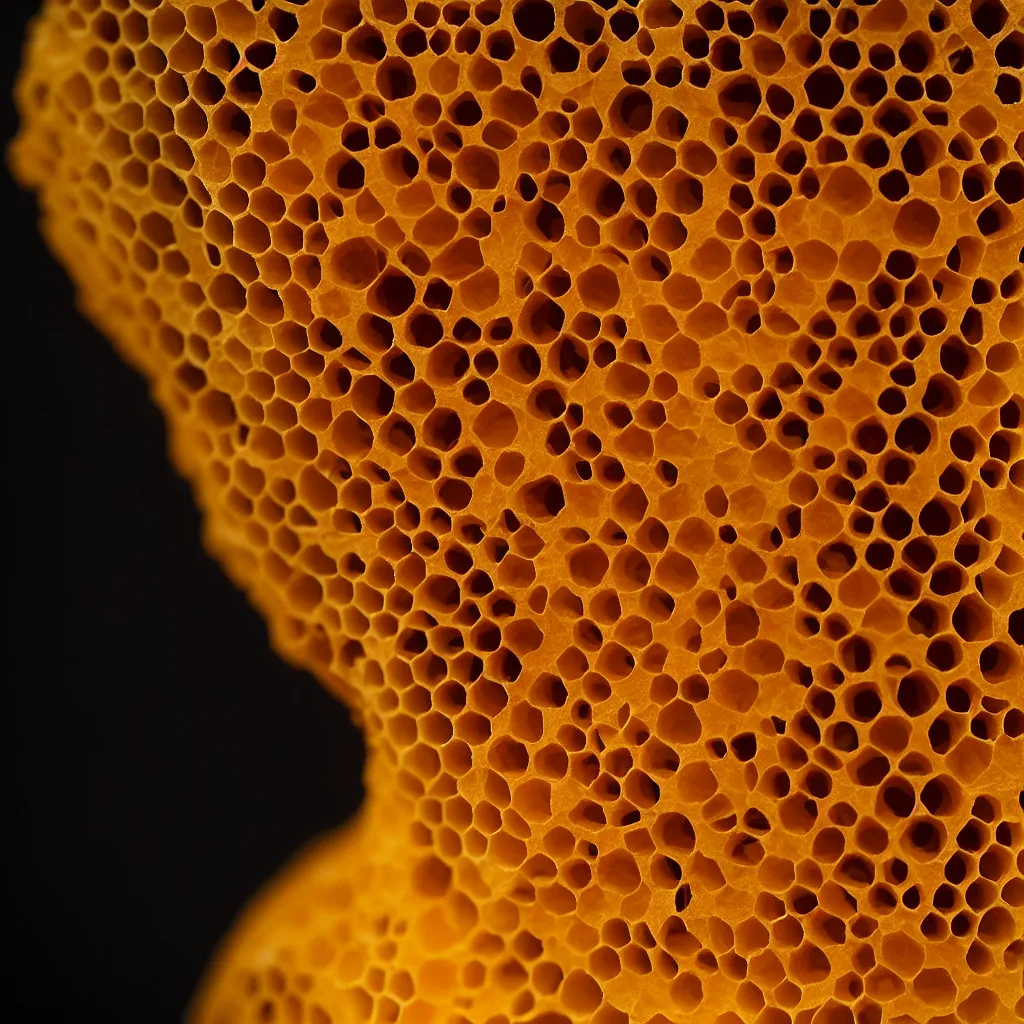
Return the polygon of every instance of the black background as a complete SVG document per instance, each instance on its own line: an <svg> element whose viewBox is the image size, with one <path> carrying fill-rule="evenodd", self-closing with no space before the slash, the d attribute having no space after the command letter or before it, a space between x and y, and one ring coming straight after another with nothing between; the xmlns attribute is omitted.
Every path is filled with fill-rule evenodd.
<svg viewBox="0 0 1024 1024"><path fill-rule="evenodd" d="M199 518L186 486L167 462L163 424L143 382L75 311L70 283L37 236L35 202L15 186L3 167L3 261L14 265L4 276L0 348L4 425L4 690L4 821L9 855L4 931L17 949L5 959L4 1019L146 1024L179 1021L206 960L244 902L304 841L350 816L361 798L362 743L345 710L310 677L286 666L270 652L263 622L199 547ZM16 129L10 93L32 0L5 0L0 30L4 145Z"/></svg>

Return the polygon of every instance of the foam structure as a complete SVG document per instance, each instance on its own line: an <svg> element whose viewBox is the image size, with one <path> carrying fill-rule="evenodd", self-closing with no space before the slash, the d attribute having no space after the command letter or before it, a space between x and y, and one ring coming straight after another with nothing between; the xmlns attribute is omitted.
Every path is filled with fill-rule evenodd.
<svg viewBox="0 0 1024 1024"><path fill-rule="evenodd" d="M31 33L17 96L24 124L11 163L40 196L46 237L76 282L82 308L146 376L167 419L173 456L204 511L205 542L268 620L275 648L347 701L367 735L367 803L354 825L314 846L244 913L192 1009L194 1024L570 1024L999 1024L1024 1019L1024 461L1021 457L1024 203L1024 7L1016 0L420 2L385 0L47 0Z"/></svg>

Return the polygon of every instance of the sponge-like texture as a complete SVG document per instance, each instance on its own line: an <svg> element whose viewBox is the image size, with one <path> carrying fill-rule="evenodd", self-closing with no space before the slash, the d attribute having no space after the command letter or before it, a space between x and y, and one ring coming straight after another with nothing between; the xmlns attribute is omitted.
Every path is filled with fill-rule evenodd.
<svg viewBox="0 0 1024 1024"><path fill-rule="evenodd" d="M451 2L364 0L48 0L32 34L18 96L25 123L12 155L21 179L39 189L47 236L77 282L83 307L147 376L170 424L173 454L204 508L207 543L268 618L276 647L350 702L370 746L367 807L351 830L318 846L244 916L197 1001L196 1024L398 1022L402 1024L667 1024L1000 1024L1021 1019L1024 957L1024 668L1024 462L1021 458L1024 198L1020 0Z"/></svg>

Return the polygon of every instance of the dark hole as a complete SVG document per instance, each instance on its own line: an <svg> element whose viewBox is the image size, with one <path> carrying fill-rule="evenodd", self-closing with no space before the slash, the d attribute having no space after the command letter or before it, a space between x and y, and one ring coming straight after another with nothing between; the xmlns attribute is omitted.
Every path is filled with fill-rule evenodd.
<svg viewBox="0 0 1024 1024"><path fill-rule="evenodd" d="M949 563L938 569L933 573L929 583L931 591L940 596L946 596L960 592L963 588L965 580L964 574L958 566Z"/></svg>
<svg viewBox="0 0 1024 1024"><path fill-rule="evenodd" d="M963 378L970 364L970 357L968 349L957 339L945 343L940 349L940 364L943 370L955 379L959 380Z"/></svg>
<svg viewBox="0 0 1024 1024"><path fill-rule="evenodd" d="M368 58L373 62L379 62L386 56L387 46L380 33L372 29L364 29L362 35L352 42L360 55Z"/></svg>
<svg viewBox="0 0 1024 1024"><path fill-rule="evenodd" d="M412 57L423 53L427 47L427 41L425 33L418 26L412 25L405 28L399 33L398 44L400 51L406 56Z"/></svg>
<svg viewBox="0 0 1024 1024"><path fill-rule="evenodd" d="M936 558L934 547L928 541L918 538L909 542L904 548L902 554L905 561L917 572L926 572L933 565Z"/></svg>
<svg viewBox="0 0 1024 1024"><path fill-rule="evenodd" d="M860 62L861 56L858 46L849 39L839 39L829 47L829 59L831 63L846 70L852 70Z"/></svg>
<svg viewBox="0 0 1024 1024"><path fill-rule="evenodd" d="M928 52L922 42L912 36L899 48L899 60L910 72L919 73L925 70L928 64L929 58Z"/></svg>
<svg viewBox="0 0 1024 1024"><path fill-rule="evenodd" d="M385 123L376 127L374 134L374 142L376 147L382 149L388 148L401 140L401 133L395 125Z"/></svg>
<svg viewBox="0 0 1024 1024"><path fill-rule="evenodd" d="M972 306L967 309L962 319L960 327L961 332L965 338L972 344L976 344L981 340L983 331L982 318L980 310Z"/></svg>
<svg viewBox="0 0 1024 1024"><path fill-rule="evenodd" d="M844 667L850 672L865 672L870 668L872 661L872 653L870 645L863 638L854 636L843 645L842 652L842 659Z"/></svg>
<svg viewBox="0 0 1024 1024"><path fill-rule="evenodd" d="M969 168L963 172L961 186L964 196L971 202L976 202L980 200L986 195L988 188L985 172L979 168Z"/></svg>
<svg viewBox="0 0 1024 1024"><path fill-rule="evenodd" d="M889 485L901 485L908 480L912 472L912 465L908 460L898 456L892 456L886 460L883 469L883 481Z"/></svg>
<svg viewBox="0 0 1024 1024"><path fill-rule="evenodd" d="M906 399L901 390L894 388L888 388L879 395L878 402L879 408L884 412L890 415L897 415L905 409L907 404Z"/></svg>
<svg viewBox="0 0 1024 1024"><path fill-rule="evenodd" d="M865 560L874 570L883 571L891 566L894 558L894 552L892 546L884 541L875 541L870 544L865 552Z"/></svg>
<svg viewBox="0 0 1024 1024"><path fill-rule="evenodd" d="M887 309L896 301L896 293L892 284L884 278L876 282L872 287L870 295L872 303L877 309Z"/></svg>
<svg viewBox="0 0 1024 1024"><path fill-rule="evenodd" d="M888 435L884 427L877 423L868 423L858 429L856 435L856 443L860 449L871 454L878 454L884 449L888 441Z"/></svg>
<svg viewBox="0 0 1024 1024"><path fill-rule="evenodd" d="M901 680L897 692L897 702L908 716L915 717L925 713L935 703L935 695L932 687L921 678L914 676L906 676Z"/></svg>
<svg viewBox="0 0 1024 1024"><path fill-rule="evenodd" d="M703 32L694 31L684 35L683 48L687 55L696 60L702 59L707 56L710 50L710 43L707 35Z"/></svg>
<svg viewBox="0 0 1024 1024"><path fill-rule="evenodd" d="M828 31L831 26L830 17L828 11L820 8L817 8L811 11L809 22L810 29L815 36L822 38Z"/></svg>
<svg viewBox="0 0 1024 1024"><path fill-rule="evenodd" d="M276 47L273 43L261 41L254 43L247 47L245 54L248 63L258 69L263 70L271 66L276 57Z"/></svg>
<svg viewBox="0 0 1024 1024"><path fill-rule="evenodd" d="M951 641L944 640L935 640L929 646L926 653L926 659L930 665L943 672L950 670L959 662L958 651Z"/></svg>
<svg viewBox="0 0 1024 1024"><path fill-rule="evenodd" d="M473 98L463 98L454 105L451 111L453 121L460 126L472 126L478 124L482 117L482 112L478 103Z"/></svg>
<svg viewBox="0 0 1024 1024"><path fill-rule="evenodd" d="M516 9L513 14L513 22L518 32L525 38L535 41L540 41L544 39L553 31L555 23L555 10L551 3L541 0L528 0Z"/></svg>
<svg viewBox="0 0 1024 1024"><path fill-rule="evenodd" d="M865 141L861 153L862 159L870 168L877 169L883 167L888 163L890 154L888 146L882 138L876 137Z"/></svg>
<svg viewBox="0 0 1024 1024"><path fill-rule="evenodd" d="M800 534L801 526L801 510L798 506L786 511L784 524L785 526L787 537L794 538Z"/></svg>
<svg viewBox="0 0 1024 1024"><path fill-rule="evenodd" d="M945 329L947 321L945 313L936 307L932 307L923 311L919 317L919 322L922 330L926 335L934 336L940 333Z"/></svg>
<svg viewBox="0 0 1024 1024"><path fill-rule="evenodd" d="M912 609L908 617L908 624L913 632L929 636L934 634L938 620L938 613L934 607L926 603L922 603Z"/></svg>
<svg viewBox="0 0 1024 1024"><path fill-rule="evenodd" d="M886 95L888 87L886 80L882 75L871 72L864 72L857 79L852 88L854 98L869 106L875 106Z"/></svg>
<svg viewBox="0 0 1024 1024"><path fill-rule="evenodd" d="M747 38L753 34L754 30L754 25L753 21L749 15L742 11L731 11L728 16L728 21L729 29L737 35L743 38Z"/></svg>
<svg viewBox="0 0 1024 1024"><path fill-rule="evenodd" d="M954 916L950 924L950 933L956 937L962 937L968 934L972 927L972 916L966 911L962 911ZM968 890L968 901L970 903L971 893L975 886L972 885Z"/></svg>
<svg viewBox="0 0 1024 1024"><path fill-rule="evenodd" d="M798 115L793 125L793 132L798 137L809 142L814 141L822 134L823 128L818 114L813 111L805 111ZM806 159L801 151L799 151L803 158L797 171L801 168ZM788 173L796 173L795 170Z"/></svg>
<svg viewBox="0 0 1024 1024"><path fill-rule="evenodd" d="M1019 69L1024 67L1024 39L1019 32L1014 32L1005 37L997 46L995 50L996 63L1001 67L1009 67Z"/></svg>
<svg viewBox="0 0 1024 1024"><path fill-rule="evenodd" d="M559 391L553 388L545 388L537 394L534 401L537 409L547 418L552 419L560 417L565 410L565 403Z"/></svg>
<svg viewBox="0 0 1024 1024"><path fill-rule="evenodd" d="M421 347L432 347L443 337L444 329L439 319L431 314L423 313L414 317L410 323L409 327L414 343Z"/></svg>
<svg viewBox="0 0 1024 1024"><path fill-rule="evenodd" d="M784 149L778 161L780 167L786 174L793 175L797 175L804 168L807 158L803 148L796 144L791 144Z"/></svg>
<svg viewBox="0 0 1024 1024"><path fill-rule="evenodd" d="M928 733L929 743L931 747L936 753L943 754L949 749L951 737L951 732L948 724L944 719L940 718L935 720L929 728Z"/></svg>
<svg viewBox="0 0 1024 1024"><path fill-rule="evenodd" d="M357 152L365 150L369 147L369 132L365 126L359 126L343 134L342 143L343 147L351 152Z"/></svg>
<svg viewBox="0 0 1024 1024"><path fill-rule="evenodd" d="M859 738L855 728L849 722L838 722L833 731L833 745L839 750L845 752L850 752L857 749L859 745Z"/></svg>
<svg viewBox="0 0 1024 1024"><path fill-rule="evenodd" d="M876 717L881 710L882 704L879 694L869 688L858 692L852 700L851 707L853 715L860 720L869 721Z"/></svg>
<svg viewBox="0 0 1024 1024"><path fill-rule="evenodd" d="M1000 0L984 0L971 11L971 19L976 28L987 38L991 38L1001 31L1007 21L1007 13Z"/></svg>
<svg viewBox="0 0 1024 1024"><path fill-rule="evenodd" d="M869 51L869 60L872 66L880 71L887 71L895 65L895 55L892 49L888 46L884 44L875 44Z"/></svg>
<svg viewBox="0 0 1024 1024"><path fill-rule="evenodd" d="M428 284L424 296L424 302L429 308L445 310L450 306L453 294L453 289L446 281L436 279Z"/></svg>
<svg viewBox="0 0 1024 1024"><path fill-rule="evenodd" d="M820 182L814 170L810 168L806 168L801 174L798 183L798 187L801 195L808 199L814 199L820 190ZM825 336L832 336L835 332L830 333Z"/></svg>
<svg viewBox="0 0 1024 1024"><path fill-rule="evenodd" d="M918 417L912 416L902 421L895 431L894 440L898 448L905 452L912 454L922 454L930 446L932 438L930 428Z"/></svg>
<svg viewBox="0 0 1024 1024"><path fill-rule="evenodd" d="M826 611L831 605L832 599L831 595L818 583L814 582L808 588L804 596L805 602L810 606L822 612Z"/></svg>
<svg viewBox="0 0 1024 1024"><path fill-rule="evenodd" d="M911 387L916 381L916 372L912 364L908 363L900 363L891 369L889 375L891 380L900 387Z"/></svg>
<svg viewBox="0 0 1024 1024"><path fill-rule="evenodd" d="M270 13L268 20L271 28L279 40L283 42L294 36L298 29L298 21L294 14L274 7Z"/></svg>
<svg viewBox="0 0 1024 1024"><path fill-rule="evenodd" d="M1011 638L1016 645L1024 645L1024 608L1018 608L1011 612L1008 618L1008 631Z"/></svg>
<svg viewBox="0 0 1024 1024"><path fill-rule="evenodd" d="M1024 165L1017 163L1004 165L999 172L995 180L994 186L997 193L1004 202L1011 204L1019 202L1024 198Z"/></svg>
<svg viewBox="0 0 1024 1024"><path fill-rule="evenodd" d="M940 844L940 834L933 824L926 821L922 821L915 824L911 829L909 835L910 842L916 847L922 850L929 851L937 850Z"/></svg>
<svg viewBox="0 0 1024 1024"><path fill-rule="evenodd" d="M339 169L337 176L337 183L340 189L355 190L362 188L365 180L365 169L357 160L353 159L343 164Z"/></svg>
<svg viewBox="0 0 1024 1024"><path fill-rule="evenodd" d="M877 786L887 775L890 767L888 759L883 756L876 756L866 761L859 766L856 771L857 780L861 785L870 787Z"/></svg>
<svg viewBox="0 0 1024 1024"><path fill-rule="evenodd" d="M415 369L412 362L406 353L398 351L391 353L387 361L387 369L389 374L401 382L411 382L415 376Z"/></svg>
<svg viewBox="0 0 1024 1024"><path fill-rule="evenodd" d="M886 806L899 818L908 818L913 812L914 798L912 793L907 793L901 785L888 785L882 793L882 799Z"/></svg>
<svg viewBox="0 0 1024 1024"><path fill-rule="evenodd" d="M939 481L940 488L947 493L954 494L962 493L965 486L965 480L963 474L956 466L950 465L940 474Z"/></svg>
<svg viewBox="0 0 1024 1024"><path fill-rule="evenodd" d="M993 283L984 279L980 278L975 280L972 286L972 302L981 305L986 304L994 299L995 295L995 287Z"/></svg>
<svg viewBox="0 0 1024 1024"><path fill-rule="evenodd" d="M1003 222L1003 218L1000 210L997 204L993 204L983 211L978 217L976 221L979 231L983 236L987 237L997 232L1001 229Z"/></svg>
<svg viewBox="0 0 1024 1024"><path fill-rule="evenodd" d="M941 416L953 411L956 401L949 385L945 382L938 378L933 378L927 385L925 393L922 398L922 405L925 411Z"/></svg>
<svg viewBox="0 0 1024 1024"><path fill-rule="evenodd" d="M908 129L912 123L911 118L901 105L894 102L876 118L876 124L892 137L896 137Z"/></svg>
<svg viewBox="0 0 1024 1024"><path fill-rule="evenodd" d="M981 830L975 822L970 821L962 827L956 838L957 844L962 850L970 852L979 852L985 844ZM976 800L971 813L985 821L991 822L992 816L990 807L979 807L979 800Z"/></svg>
<svg viewBox="0 0 1024 1024"><path fill-rule="evenodd" d="M919 135L914 135L906 141L901 150L901 159L905 170L911 175L920 176L929 168L930 162Z"/></svg>
<svg viewBox="0 0 1024 1024"><path fill-rule="evenodd" d="M578 68L580 61L580 53L578 48L560 36L550 47L548 55L552 70L557 73L572 73Z"/></svg>
<svg viewBox="0 0 1024 1024"><path fill-rule="evenodd" d="M1021 408L1017 401L1011 400L1000 407L1000 426L1009 429L1015 429L1020 426L1022 417L1021 412Z"/></svg>
<svg viewBox="0 0 1024 1024"><path fill-rule="evenodd" d="M942 536L949 532L952 527L951 515L943 503L934 499L926 504L919 515L919 522L925 533L931 536Z"/></svg>
<svg viewBox="0 0 1024 1024"><path fill-rule="evenodd" d="M676 891L675 898L675 910L680 913L686 909L692 900L692 892L689 884L684 884Z"/></svg>
<svg viewBox="0 0 1024 1024"><path fill-rule="evenodd" d="M639 30L639 22L637 17L633 12L620 10L613 14L609 21L613 34L622 41L627 41Z"/></svg>
<svg viewBox="0 0 1024 1024"><path fill-rule="evenodd" d="M406 311L412 304L415 298L416 287L413 281L404 275L398 274L393 274L384 278L375 289L375 294L387 316L397 316Z"/></svg>
<svg viewBox="0 0 1024 1024"><path fill-rule="evenodd" d="M623 121L629 129L635 132L643 132L649 128L652 120L653 104L651 97L647 93L638 91L627 94L623 99L620 106L620 115Z"/></svg>
<svg viewBox="0 0 1024 1024"><path fill-rule="evenodd" d="M934 908L940 912L951 910L956 901L956 891L948 885L944 883L937 888L932 900ZM922 923L922 930L927 923L930 930L936 930L939 924L934 919L934 915L928 915Z"/></svg>
<svg viewBox="0 0 1024 1024"><path fill-rule="evenodd" d="M921 98L924 94L924 88L921 83L916 77L905 75L899 78L895 86L896 94L902 99L909 102L915 101Z"/></svg>
<svg viewBox="0 0 1024 1024"><path fill-rule="evenodd" d="M755 756L757 749L757 744L756 737L751 733L744 733L733 738L731 745L734 753L739 760L744 762L750 760Z"/></svg>
<svg viewBox="0 0 1024 1024"><path fill-rule="evenodd" d="M681 82L682 78L682 67L674 61L662 63L657 70L655 76L655 81L660 85L667 88L673 88Z"/></svg>
<svg viewBox="0 0 1024 1024"><path fill-rule="evenodd" d="M904 198L910 191L906 176L900 170L891 170L879 179L879 190L885 199L891 202L897 202Z"/></svg>
<svg viewBox="0 0 1024 1024"><path fill-rule="evenodd" d="M953 885L959 886L967 877L968 867L966 859L958 853L952 856L945 864L943 873L946 880Z"/></svg>
<svg viewBox="0 0 1024 1024"><path fill-rule="evenodd" d="M735 38L725 37L716 42L711 52L711 61L718 70L727 72L739 70L742 66L739 43Z"/></svg>
<svg viewBox="0 0 1024 1024"><path fill-rule="evenodd" d="M966 567L974 564L977 560L980 554L980 545L971 541L960 541L954 549L954 557L959 564Z"/></svg>
<svg viewBox="0 0 1024 1024"><path fill-rule="evenodd" d="M476 379L467 383L463 390L463 396L470 404L477 405L482 405L487 402L490 397L490 389L484 380Z"/></svg>

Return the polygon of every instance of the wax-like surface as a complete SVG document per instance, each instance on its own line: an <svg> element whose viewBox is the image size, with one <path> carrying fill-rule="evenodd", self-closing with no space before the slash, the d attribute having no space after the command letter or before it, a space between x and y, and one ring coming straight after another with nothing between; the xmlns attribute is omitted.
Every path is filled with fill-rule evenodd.
<svg viewBox="0 0 1024 1024"><path fill-rule="evenodd" d="M204 508L207 544L268 619L276 647L349 702L367 732L369 799L355 825L311 849L243 915L195 1004L194 1022L398 1023L997 1024L1023 1018L1024 545L1022 196L1021 9L1017 0L849 3L555 2L407 3L402 0L48 0L32 34L18 96L25 124L11 156L20 179L39 190L46 235L78 284L81 305L150 381L169 422L173 456Z"/></svg>

